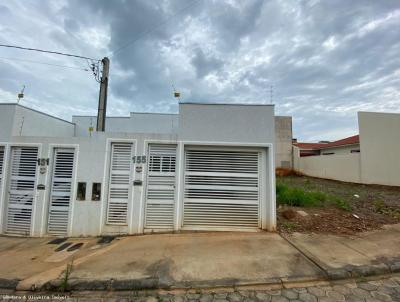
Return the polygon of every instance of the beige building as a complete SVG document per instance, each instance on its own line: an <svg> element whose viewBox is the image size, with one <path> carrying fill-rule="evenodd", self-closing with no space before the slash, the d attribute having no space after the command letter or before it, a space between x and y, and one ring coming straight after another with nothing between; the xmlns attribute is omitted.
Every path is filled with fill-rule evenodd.
<svg viewBox="0 0 400 302"><path fill-rule="evenodd" d="M297 143L293 145L294 170L306 175L317 177L357 183L374 184L400 186L400 114L390 113L358 112L359 134L339 141L327 143Z"/></svg>

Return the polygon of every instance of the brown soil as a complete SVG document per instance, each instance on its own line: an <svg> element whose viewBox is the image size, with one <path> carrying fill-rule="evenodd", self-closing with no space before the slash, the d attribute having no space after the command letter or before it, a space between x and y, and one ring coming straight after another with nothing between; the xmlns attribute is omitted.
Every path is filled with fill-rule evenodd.
<svg viewBox="0 0 400 302"><path fill-rule="evenodd" d="M343 234L353 234L360 232L377 229L386 224L391 224L400 223L400 187L395 187L372 185L362 185L308 177L304 176L288 176L276 178L278 181L292 187L300 187L307 191L319 191L336 196L351 205L352 211L347 211L340 209L333 205L319 208L306 208L282 206L278 206L278 231L286 233L295 232L302 232L307 233L311 232L320 233ZM298 214L294 217L290 216L290 219L285 218L288 209L305 211L308 215L302 216Z"/></svg>

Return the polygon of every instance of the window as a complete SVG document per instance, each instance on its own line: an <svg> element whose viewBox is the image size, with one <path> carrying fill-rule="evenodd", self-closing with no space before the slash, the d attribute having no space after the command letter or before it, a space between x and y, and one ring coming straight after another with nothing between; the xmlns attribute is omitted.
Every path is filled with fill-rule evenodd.
<svg viewBox="0 0 400 302"><path fill-rule="evenodd" d="M336 153L333 152L325 152L327 153L322 153L322 155L332 155Z"/></svg>
<svg viewBox="0 0 400 302"><path fill-rule="evenodd" d="M351 153L360 153L360 150L351 150Z"/></svg>
<svg viewBox="0 0 400 302"><path fill-rule="evenodd" d="M78 182L77 195L77 200L81 201L86 200L86 182Z"/></svg>
<svg viewBox="0 0 400 302"><path fill-rule="evenodd" d="M92 196L91 200L94 201L100 201L101 197L101 183L93 183L92 186Z"/></svg>
<svg viewBox="0 0 400 302"><path fill-rule="evenodd" d="M175 156L171 156L167 155L168 156L162 155L151 155L150 157L150 161L149 170L152 172L175 172L175 163L176 159Z"/></svg>

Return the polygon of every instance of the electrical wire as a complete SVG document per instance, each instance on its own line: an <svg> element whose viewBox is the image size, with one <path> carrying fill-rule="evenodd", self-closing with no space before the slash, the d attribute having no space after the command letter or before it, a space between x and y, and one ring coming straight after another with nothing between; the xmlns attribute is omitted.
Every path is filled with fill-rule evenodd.
<svg viewBox="0 0 400 302"><path fill-rule="evenodd" d="M85 71L89 71L89 69L81 68L79 67L62 65L49 63L43 62L41 62L30 60L16 58L0 57L1 60L12 60L16 61L27 62L31 63L38 64L46 65L59 67L66 68L81 70Z"/></svg>
<svg viewBox="0 0 400 302"><path fill-rule="evenodd" d="M13 48L24 50L36 51L39 52L55 54L60 55L72 57L84 59L89 60L95 60L93 61L99 60L87 57L76 55L59 52L45 50L33 48L29 48L18 46L12 45L0 44L0 47Z"/></svg>
<svg viewBox="0 0 400 302"><path fill-rule="evenodd" d="M110 57L114 56L117 53L129 46L133 44L142 38L146 35L154 31L163 25L167 23L173 18L184 11L188 9L196 4L198 4L199 0L193 0L190 4L184 7L173 14L163 21L156 25L152 28L139 34L139 37L136 38L125 44L119 48L116 49L112 51Z"/></svg>

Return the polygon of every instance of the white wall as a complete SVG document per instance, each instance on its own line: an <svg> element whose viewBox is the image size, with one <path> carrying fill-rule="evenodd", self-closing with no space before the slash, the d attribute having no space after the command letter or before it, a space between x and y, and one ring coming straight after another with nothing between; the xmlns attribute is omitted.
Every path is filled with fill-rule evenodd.
<svg viewBox="0 0 400 302"><path fill-rule="evenodd" d="M391 185L396 186L400 186L400 114L390 113L359 112L358 117L360 136L361 154L362 176L364 184L365 183Z"/></svg>
<svg viewBox="0 0 400 302"><path fill-rule="evenodd" d="M353 144L351 145L344 145L344 146L328 148L321 150L321 155L323 155L323 153L332 153L332 152L337 155L343 155L350 154L352 150L360 150L360 145L358 144Z"/></svg>
<svg viewBox="0 0 400 302"><path fill-rule="evenodd" d="M178 114L148 113L136 113L132 112L129 117L106 117L106 132L117 132L140 133L149 133L172 134L177 133L179 125L179 118ZM96 129L97 118L94 116L73 116L72 120L76 125L76 136L89 136L89 132L88 130L91 125Z"/></svg>
<svg viewBox="0 0 400 302"><path fill-rule="evenodd" d="M11 136L36 136L59 137L73 137L75 128L74 124L69 122L17 104L0 104L0 119L1 123L0 130L0 141L8 141Z"/></svg>
<svg viewBox="0 0 400 302"><path fill-rule="evenodd" d="M292 168L292 117L288 116L275 116L275 166L278 168Z"/></svg>
<svg viewBox="0 0 400 302"><path fill-rule="evenodd" d="M238 142L242 143L246 142L259 143L273 143L275 135L274 110L274 105L237 105L181 103L179 107L180 116L179 139L185 141L203 141L226 142Z"/></svg>
<svg viewBox="0 0 400 302"><path fill-rule="evenodd" d="M13 127L13 123L15 111L16 106L12 104L0 104L0 123L1 121L0 130L0 142L5 142L9 140L10 139Z"/></svg>
<svg viewBox="0 0 400 302"><path fill-rule="evenodd" d="M315 177L350 182L361 183L360 157L360 153L352 153L354 154L341 155L315 156L300 157L295 155L295 160L294 169L302 174Z"/></svg>

